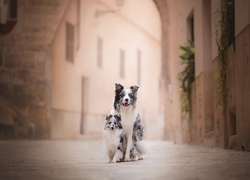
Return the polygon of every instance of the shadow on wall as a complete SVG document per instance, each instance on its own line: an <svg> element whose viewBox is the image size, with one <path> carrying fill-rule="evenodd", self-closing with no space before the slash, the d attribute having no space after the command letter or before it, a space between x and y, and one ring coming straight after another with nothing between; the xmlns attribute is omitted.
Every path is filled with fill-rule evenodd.
<svg viewBox="0 0 250 180"><path fill-rule="evenodd" d="M35 136L35 125L21 114L18 109L14 107L7 101L1 97L0 98L0 139L21 139L23 138L28 139L26 138L30 139L39 138Z"/></svg>

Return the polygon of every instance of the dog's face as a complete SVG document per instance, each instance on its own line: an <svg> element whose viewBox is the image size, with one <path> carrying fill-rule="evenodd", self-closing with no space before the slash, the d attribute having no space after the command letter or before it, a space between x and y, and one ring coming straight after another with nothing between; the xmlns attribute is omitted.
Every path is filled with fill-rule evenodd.
<svg viewBox="0 0 250 180"><path fill-rule="evenodd" d="M105 117L106 120L105 125L105 129L110 129L108 130L114 131L116 129L122 129L121 121L121 117L120 115L116 115L110 114Z"/></svg>
<svg viewBox="0 0 250 180"><path fill-rule="evenodd" d="M139 88L138 86L132 86L128 89L126 89L120 84L115 84L115 107L119 106L119 109L122 106L126 108L129 108L127 107L131 106L135 107L137 99L137 92Z"/></svg>

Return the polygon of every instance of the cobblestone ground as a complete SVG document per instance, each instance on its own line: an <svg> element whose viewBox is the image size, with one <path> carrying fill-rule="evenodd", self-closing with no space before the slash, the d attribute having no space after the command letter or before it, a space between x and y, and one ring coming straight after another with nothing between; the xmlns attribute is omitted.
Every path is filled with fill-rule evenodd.
<svg viewBox="0 0 250 180"><path fill-rule="evenodd" d="M250 179L250 153L214 148L207 148L194 146L180 145L174 145L169 142L150 142L151 153L151 157L145 159L141 161L118 163L109 163L104 150L102 141L16 141L0 141L0 179L32 179L36 180L41 179L95 179L99 180L108 179L130 180L137 179L148 179L152 180L159 179Z"/></svg>

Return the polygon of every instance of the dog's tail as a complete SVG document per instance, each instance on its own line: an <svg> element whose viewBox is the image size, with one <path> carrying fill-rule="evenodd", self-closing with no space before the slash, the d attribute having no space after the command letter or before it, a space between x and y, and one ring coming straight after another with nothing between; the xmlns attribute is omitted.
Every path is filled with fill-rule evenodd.
<svg viewBox="0 0 250 180"><path fill-rule="evenodd" d="M145 141L141 140L143 141L137 141L135 144L137 150L141 155L145 156L149 156L150 158L150 149L148 145Z"/></svg>

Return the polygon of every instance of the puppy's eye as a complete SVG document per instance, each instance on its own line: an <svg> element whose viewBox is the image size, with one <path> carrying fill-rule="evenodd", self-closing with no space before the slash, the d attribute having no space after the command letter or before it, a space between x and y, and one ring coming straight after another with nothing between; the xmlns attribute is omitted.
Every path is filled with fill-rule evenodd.
<svg viewBox="0 0 250 180"><path fill-rule="evenodd" d="M114 122L115 126L117 123L118 122Z"/></svg>
<svg viewBox="0 0 250 180"><path fill-rule="evenodd" d="M111 123L112 122L108 122L109 126Z"/></svg>
<svg viewBox="0 0 250 180"><path fill-rule="evenodd" d="M130 95L129 93L129 97L132 98L133 96L132 92Z"/></svg>

